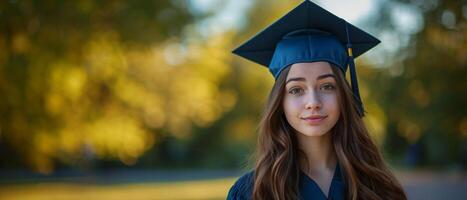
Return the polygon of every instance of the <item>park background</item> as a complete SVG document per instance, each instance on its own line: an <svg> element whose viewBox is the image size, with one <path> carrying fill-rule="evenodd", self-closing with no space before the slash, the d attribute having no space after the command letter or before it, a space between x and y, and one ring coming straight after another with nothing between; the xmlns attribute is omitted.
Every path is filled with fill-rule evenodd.
<svg viewBox="0 0 467 200"><path fill-rule="evenodd" d="M251 168L250 155L255 149L257 124L274 80L267 69L233 55L230 51L302 2L298 0L169 0L114 1L6 0L0 2L0 199L224 199L228 190L238 176ZM315 0L317 4L381 39L382 43L356 61L363 101L368 113L365 122L388 162L406 189L411 199L465 199L467 184L467 0L357 0L353 1Z"/></svg>

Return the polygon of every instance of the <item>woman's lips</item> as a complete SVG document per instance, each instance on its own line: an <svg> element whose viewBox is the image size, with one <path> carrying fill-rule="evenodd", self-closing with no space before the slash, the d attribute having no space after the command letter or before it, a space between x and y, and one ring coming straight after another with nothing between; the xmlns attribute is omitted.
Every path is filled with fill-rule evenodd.
<svg viewBox="0 0 467 200"><path fill-rule="evenodd" d="M314 124L318 123L324 120L327 116L312 116L314 117L310 117L302 118L302 119L309 123Z"/></svg>

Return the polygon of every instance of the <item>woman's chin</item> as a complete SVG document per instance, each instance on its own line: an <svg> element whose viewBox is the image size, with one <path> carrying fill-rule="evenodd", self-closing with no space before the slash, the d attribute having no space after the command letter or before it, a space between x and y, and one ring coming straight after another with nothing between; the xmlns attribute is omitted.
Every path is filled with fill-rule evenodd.
<svg viewBox="0 0 467 200"><path fill-rule="evenodd" d="M304 129L306 130L298 131L300 135L308 137L317 137L325 135L330 131L328 130L316 130Z"/></svg>

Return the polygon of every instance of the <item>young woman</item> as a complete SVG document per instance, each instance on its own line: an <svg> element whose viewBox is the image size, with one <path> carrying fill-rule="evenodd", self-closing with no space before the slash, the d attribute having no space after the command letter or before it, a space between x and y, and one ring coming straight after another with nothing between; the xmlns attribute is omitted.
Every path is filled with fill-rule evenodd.
<svg viewBox="0 0 467 200"><path fill-rule="evenodd" d="M275 83L270 94L260 125L255 169L239 178L230 190L227 199L276 199L280 200L299 199L392 199L396 200L407 199L400 184L385 164L381 155L368 133L362 120L364 112L360 98L353 59L379 43L377 39L337 17L313 3L306 1L234 51L238 55L268 67L275 78ZM351 86L345 79L346 68L350 68Z"/></svg>

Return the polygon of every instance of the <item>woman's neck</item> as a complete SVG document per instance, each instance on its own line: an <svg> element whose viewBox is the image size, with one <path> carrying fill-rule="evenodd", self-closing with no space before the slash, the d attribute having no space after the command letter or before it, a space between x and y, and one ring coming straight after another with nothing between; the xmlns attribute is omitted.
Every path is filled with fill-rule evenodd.
<svg viewBox="0 0 467 200"><path fill-rule="evenodd" d="M306 157L305 159L300 159L300 168L305 170L311 173L315 172L318 173L324 171L334 170L336 163L336 157L334 149L332 144L331 137L331 133L327 133L321 136L306 136L297 132L298 142L301 150L305 153ZM304 167L308 165L308 168Z"/></svg>

